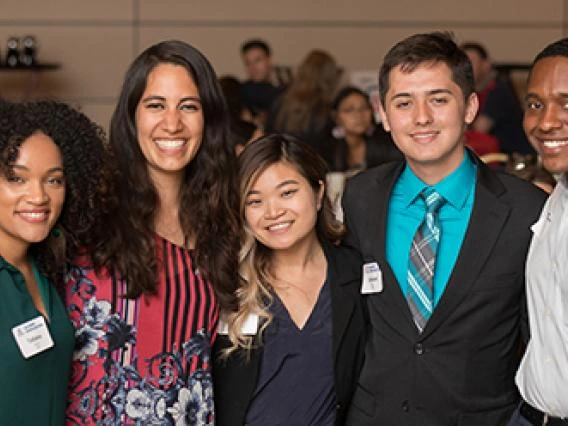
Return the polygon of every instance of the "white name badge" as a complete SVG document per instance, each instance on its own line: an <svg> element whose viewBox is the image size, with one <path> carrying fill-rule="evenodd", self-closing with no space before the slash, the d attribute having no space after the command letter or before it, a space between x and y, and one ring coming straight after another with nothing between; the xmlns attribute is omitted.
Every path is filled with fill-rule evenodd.
<svg viewBox="0 0 568 426"><path fill-rule="evenodd" d="M13 328L12 332L24 358L29 358L54 346L54 343L51 337L44 318L43 316L39 316Z"/></svg>
<svg viewBox="0 0 568 426"><path fill-rule="evenodd" d="M373 262L369 263L365 263L363 266L363 280L361 290L361 294L370 294L382 292L383 288L383 284L382 273L377 262Z"/></svg>
<svg viewBox="0 0 568 426"><path fill-rule="evenodd" d="M259 318L257 314L249 314L245 320L241 328L241 333L244 335L256 335L258 330L258 326ZM223 320L219 320L218 329L218 334L223 335L228 335L228 323Z"/></svg>

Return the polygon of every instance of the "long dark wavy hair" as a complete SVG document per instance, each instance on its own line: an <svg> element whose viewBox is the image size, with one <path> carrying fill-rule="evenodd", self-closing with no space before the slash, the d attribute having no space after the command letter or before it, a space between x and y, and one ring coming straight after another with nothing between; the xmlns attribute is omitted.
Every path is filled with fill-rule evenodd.
<svg viewBox="0 0 568 426"><path fill-rule="evenodd" d="M104 239L103 218L108 212L107 208L112 198L109 188L108 174L104 171L111 159L105 146L105 138L103 130L84 115L66 104L54 101L41 101L22 103L12 103L0 101L0 173L7 175L12 174L11 166L17 161L20 147L29 137L37 133L42 133L51 138L60 151L62 157L65 180L65 199L62 211L51 233L44 241L32 245L30 250L34 255L40 269L63 295L65 264L74 260L81 250L95 251L98 244Z"/></svg>
<svg viewBox="0 0 568 426"><path fill-rule="evenodd" d="M172 64L184 67L189 73L198 89L203 110L204 122L203 139L199 150L186 169L180 195L180 222L186 241L191 237L195 240L197 260L200 269L212 283L221 306L226 309L234 308L232 297L237 281L237 262L239 243L238 195L236 189L236 161L230 144L228 111L213 68L203 54L187 43L173 40L159 43L148 48L137 57L127 71L117 105L111 120L109 139L112 150L117 160L116 186L121 204L114 218L113 231L104 262L126 279L128 288L126 297L133 298L143 295L154 295L157 291L158 264L154 222L159 200L156 188L149 175L147 163L138 143L135 116L135 112L146 85L148 76L158 64Z"/></svg>

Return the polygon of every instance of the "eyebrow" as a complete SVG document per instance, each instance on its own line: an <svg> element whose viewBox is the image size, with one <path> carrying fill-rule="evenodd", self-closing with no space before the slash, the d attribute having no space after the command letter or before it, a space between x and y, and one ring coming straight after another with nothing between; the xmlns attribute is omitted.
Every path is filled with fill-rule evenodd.
<svg viewBox="0 0 568 426"><path fill-rule="evenodd" d="M276 187L278 189L284 186L291 184L299 184L299 182L293 179L288 179L290 180L286 180L278 184ZM251 190L247 192L247 196L260 194L260 191L255 190Z"/></svg>
<svg viewBox="0 0 568 426"><path fill-rule="evenodd" d="M63 167L54 167L47 170L46 173L62 172L63 174L64 170ZM15 169L26 171L30 171L31 170L27 167L22 165L18 165L14 164L16 165L11 165L12 168Z"/></svg>
<svg viewBox="0 0 568 426"><path fill-rule="evenodd" d="M542 97L535 93L529 92L524 97L524 101L527 101L533 99L542 99L540 98ZM554 98L568 99L568 93L564 92L559 92L561 93L556 93L554 94Z"/></svg>
<svg viewBox="0 0 568 426"><path fill-rule="evenodd" d="M448 89L432 89L434 90L427 91L426 94L430 96L430 95L445 94L453 95L453 93ZM396 94L390 99L392 100L403 97L412 97L411 93L405 92L401 92Z"/></svg>
<svg viewBox="0 0 568 426"><path fill-rule="evenodd" d="M299 182L293 179L289 179L282 182L277 185L276 188L280 188L286 185L291 184L299 184Z"/></svg>
<svg viewBox="0 0 568 426"><path fill-rule="evenodd" d="M165 97L157 95L151 95L142 99L141 103L142 102L157 101L155 100L166 102L167 99ZM197 96L186 96L188 97L184 97L179 100L178 105L184 102L188 101L192 101L201 103L201 99Z"/></svg>

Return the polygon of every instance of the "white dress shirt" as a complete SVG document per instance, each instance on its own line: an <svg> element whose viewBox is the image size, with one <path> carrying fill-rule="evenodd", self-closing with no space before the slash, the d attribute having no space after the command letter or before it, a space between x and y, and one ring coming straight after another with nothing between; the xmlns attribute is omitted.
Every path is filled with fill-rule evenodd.
<svg viewBox="0 0 568 426"><path fill-rule="evenodd" d="M516 382L524 401L550 415L557 417L568 417L568 184L564 175L545 205L538 221L532 228L534 233L527 260L526 271L527 298L531 336L527 349L516 376Z"/></svg>

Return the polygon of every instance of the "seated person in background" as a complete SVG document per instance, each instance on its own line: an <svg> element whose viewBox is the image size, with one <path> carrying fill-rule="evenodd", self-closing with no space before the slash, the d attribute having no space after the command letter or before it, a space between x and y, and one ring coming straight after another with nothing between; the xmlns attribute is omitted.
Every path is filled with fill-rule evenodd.
<svg viewBox="0 0 568 426"><path fill-rule="evenodd" d="M244 105L252 112L258 124L264 124L267 113L276 99L282 91L282 88L277 85L273 84L272 77L273 70L272 63L272 53L270 47L265 41L257 39L253 39L245 42L241 48L241 55L246 69L247 79L241 86L241 92Z"/></svg>
<svg viewBox="0 0 568 426"><path fill-rule="evenodd" d="M385 131L381 125L375 125L373 118L372 107L368 95L356 87L349 86L342 89L337 95L332 105L332 115L335 125L332 131L332 137L321 149L322 155L327 162L331 171L358 171L391 161L402 160L403 156L399 149L395 146L389 133Z"/></svg>
<svg viewBox="0 0 568 426"><path fill-rule="evenodd" d="M229 76L224 76L218 79L228 107L230 119L231 142L237 155L243 150L245 145L250 141L262 136L262 130L255 125L252 121L252 116L250 110L242 103L241 88L241 83L235 77Z"/></svg>
<svg viewBox="0 0 568 426"><path fill-rule="evenodd" d="M239 269L242 284L235 293L237 310L222 313L229 326L221 328L214 350L214 389L217 426L315 425L322 426L342 425L362 365L366 325L361 288L362 259L356 251L335 244L343 233L343 227L333 220L330 203L324 194L326 165L308 146L289 136L274 134L262 138L247 146L240 157L240 212L244 227Z"/></svg>
<svg viewBox="0 0 568 426"><path fill-rule="evenodd" d="M487 51L481 44L474 42L468 42L461 45L462 50L466 53L472 63L476 88L479 99L479 114L471 125L471 129L478 132L491 134L499 140L501 151L507 154L514 152L525 154L534 152L523 131L522 124L523 112L518 98L508 78L498 76L490 61Z"/></svg>
<svg viewBox="0 0 568 426"><path fill-rule="evenodd" d="M341 71L338 67L334 58L326 51L316 49L309 52L298 68L296 75L291 85L279 98L275 103L268 116L265 129L267 133L285 133L293 135L319 151L324 142L327 138L332 126L330 115L333 97L341 75Z"/></svg>

